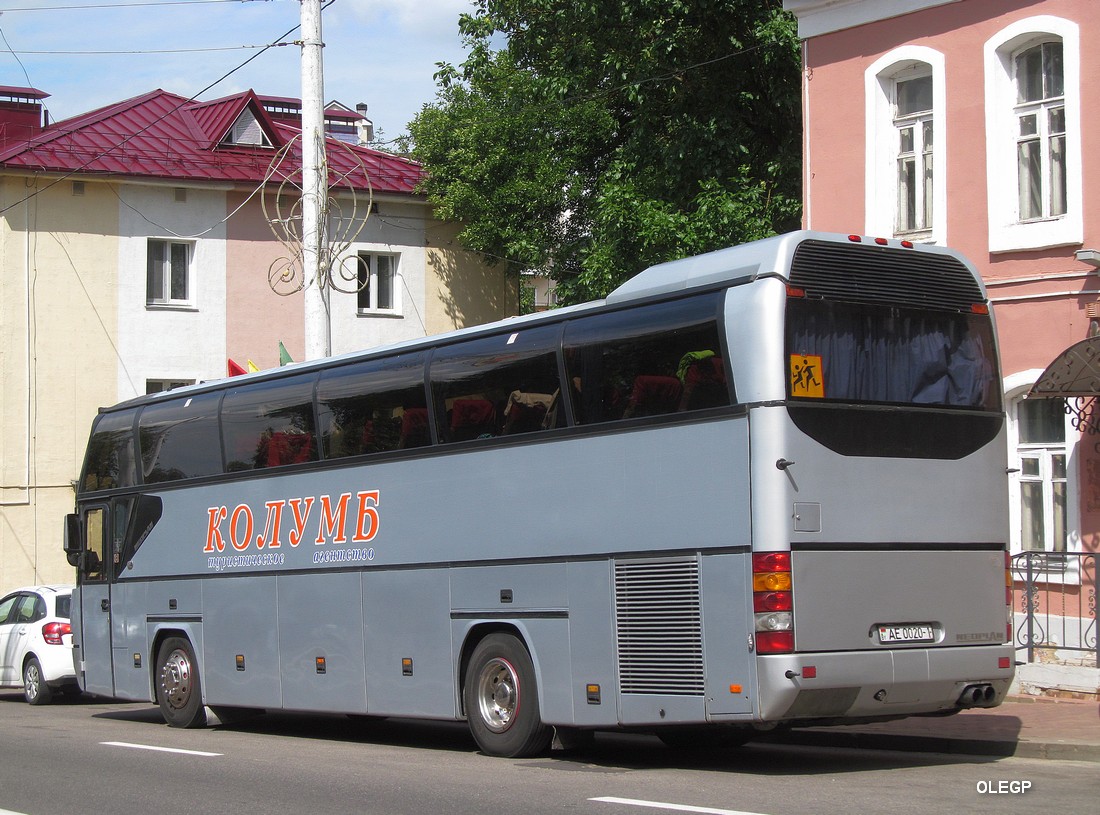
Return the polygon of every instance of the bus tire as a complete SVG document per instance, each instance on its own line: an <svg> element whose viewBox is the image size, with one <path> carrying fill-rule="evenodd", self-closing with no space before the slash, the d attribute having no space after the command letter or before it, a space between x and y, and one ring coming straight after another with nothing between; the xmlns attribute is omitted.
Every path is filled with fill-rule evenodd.
<svg viewBox="0 0 1100 815"><path fill-rule="evenodd" d="M205 709L202 700L201 687L193 648L187 639L179 637L169 637L161 644L158 654L156 677L156 698L164 719L169 726L180 728L196 728L206 725Z"/></svg>
<svg viewBox="0 0 1100 815"><path fill-rule="evenodd" d="M549 747L554 730L542 722L539 711L538 692L533 663L523 643L513 635L495 632L485 637L475 648L468 663L463 690L463 698L470 731L481 750L488 755L504 757L525 757L543 753Z"/></svg>

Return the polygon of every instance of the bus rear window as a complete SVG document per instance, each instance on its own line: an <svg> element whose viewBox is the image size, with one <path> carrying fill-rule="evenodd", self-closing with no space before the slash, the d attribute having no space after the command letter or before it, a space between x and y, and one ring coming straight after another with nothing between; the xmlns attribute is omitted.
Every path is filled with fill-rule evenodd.
<svg viewBox="0 0 1100 815"><path fill-rule="evenodd" d="M943 407L992 411L1000 410L1000 393L992 324L987 315L793 298L788 300L786 336L788 375L788 394L792 399L831 402Z"/></svg>

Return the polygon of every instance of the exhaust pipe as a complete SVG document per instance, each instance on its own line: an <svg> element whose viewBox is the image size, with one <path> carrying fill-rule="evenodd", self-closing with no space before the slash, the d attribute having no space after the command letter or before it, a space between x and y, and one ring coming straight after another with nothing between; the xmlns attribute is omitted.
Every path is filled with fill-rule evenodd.
<svg viewBox="0 0 1100 815"><path fill-rule="evenodd" d="M987 683L969 685L965 687L957 702L957 706L961 708L988 707L994 707L996 698L996 692L992 685Z"/></svg>

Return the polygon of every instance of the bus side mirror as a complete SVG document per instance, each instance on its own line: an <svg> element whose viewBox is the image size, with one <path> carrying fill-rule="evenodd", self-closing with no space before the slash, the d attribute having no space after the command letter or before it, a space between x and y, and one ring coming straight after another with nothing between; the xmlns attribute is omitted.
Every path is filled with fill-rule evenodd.
<svg viewBox="0 0 1100 815"><path fill-rule="evenodd" d="M65 519L64 542L63 546L69 565L80 568L81 563L81 554L84 550L83 531L79 515L75 514L68 514Z"/></svg>

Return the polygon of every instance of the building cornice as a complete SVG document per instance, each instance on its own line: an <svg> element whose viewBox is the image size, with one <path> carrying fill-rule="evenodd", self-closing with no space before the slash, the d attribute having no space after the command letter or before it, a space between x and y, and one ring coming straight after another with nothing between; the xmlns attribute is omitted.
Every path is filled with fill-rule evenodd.
<svg viewBox="0 0 1100 815"><path fill-rule="evenodd" d="M794 14L798 21L798 34L802 40L899 16L950 3L956 3L962 0L783 0L784 9Z"/></svg>

